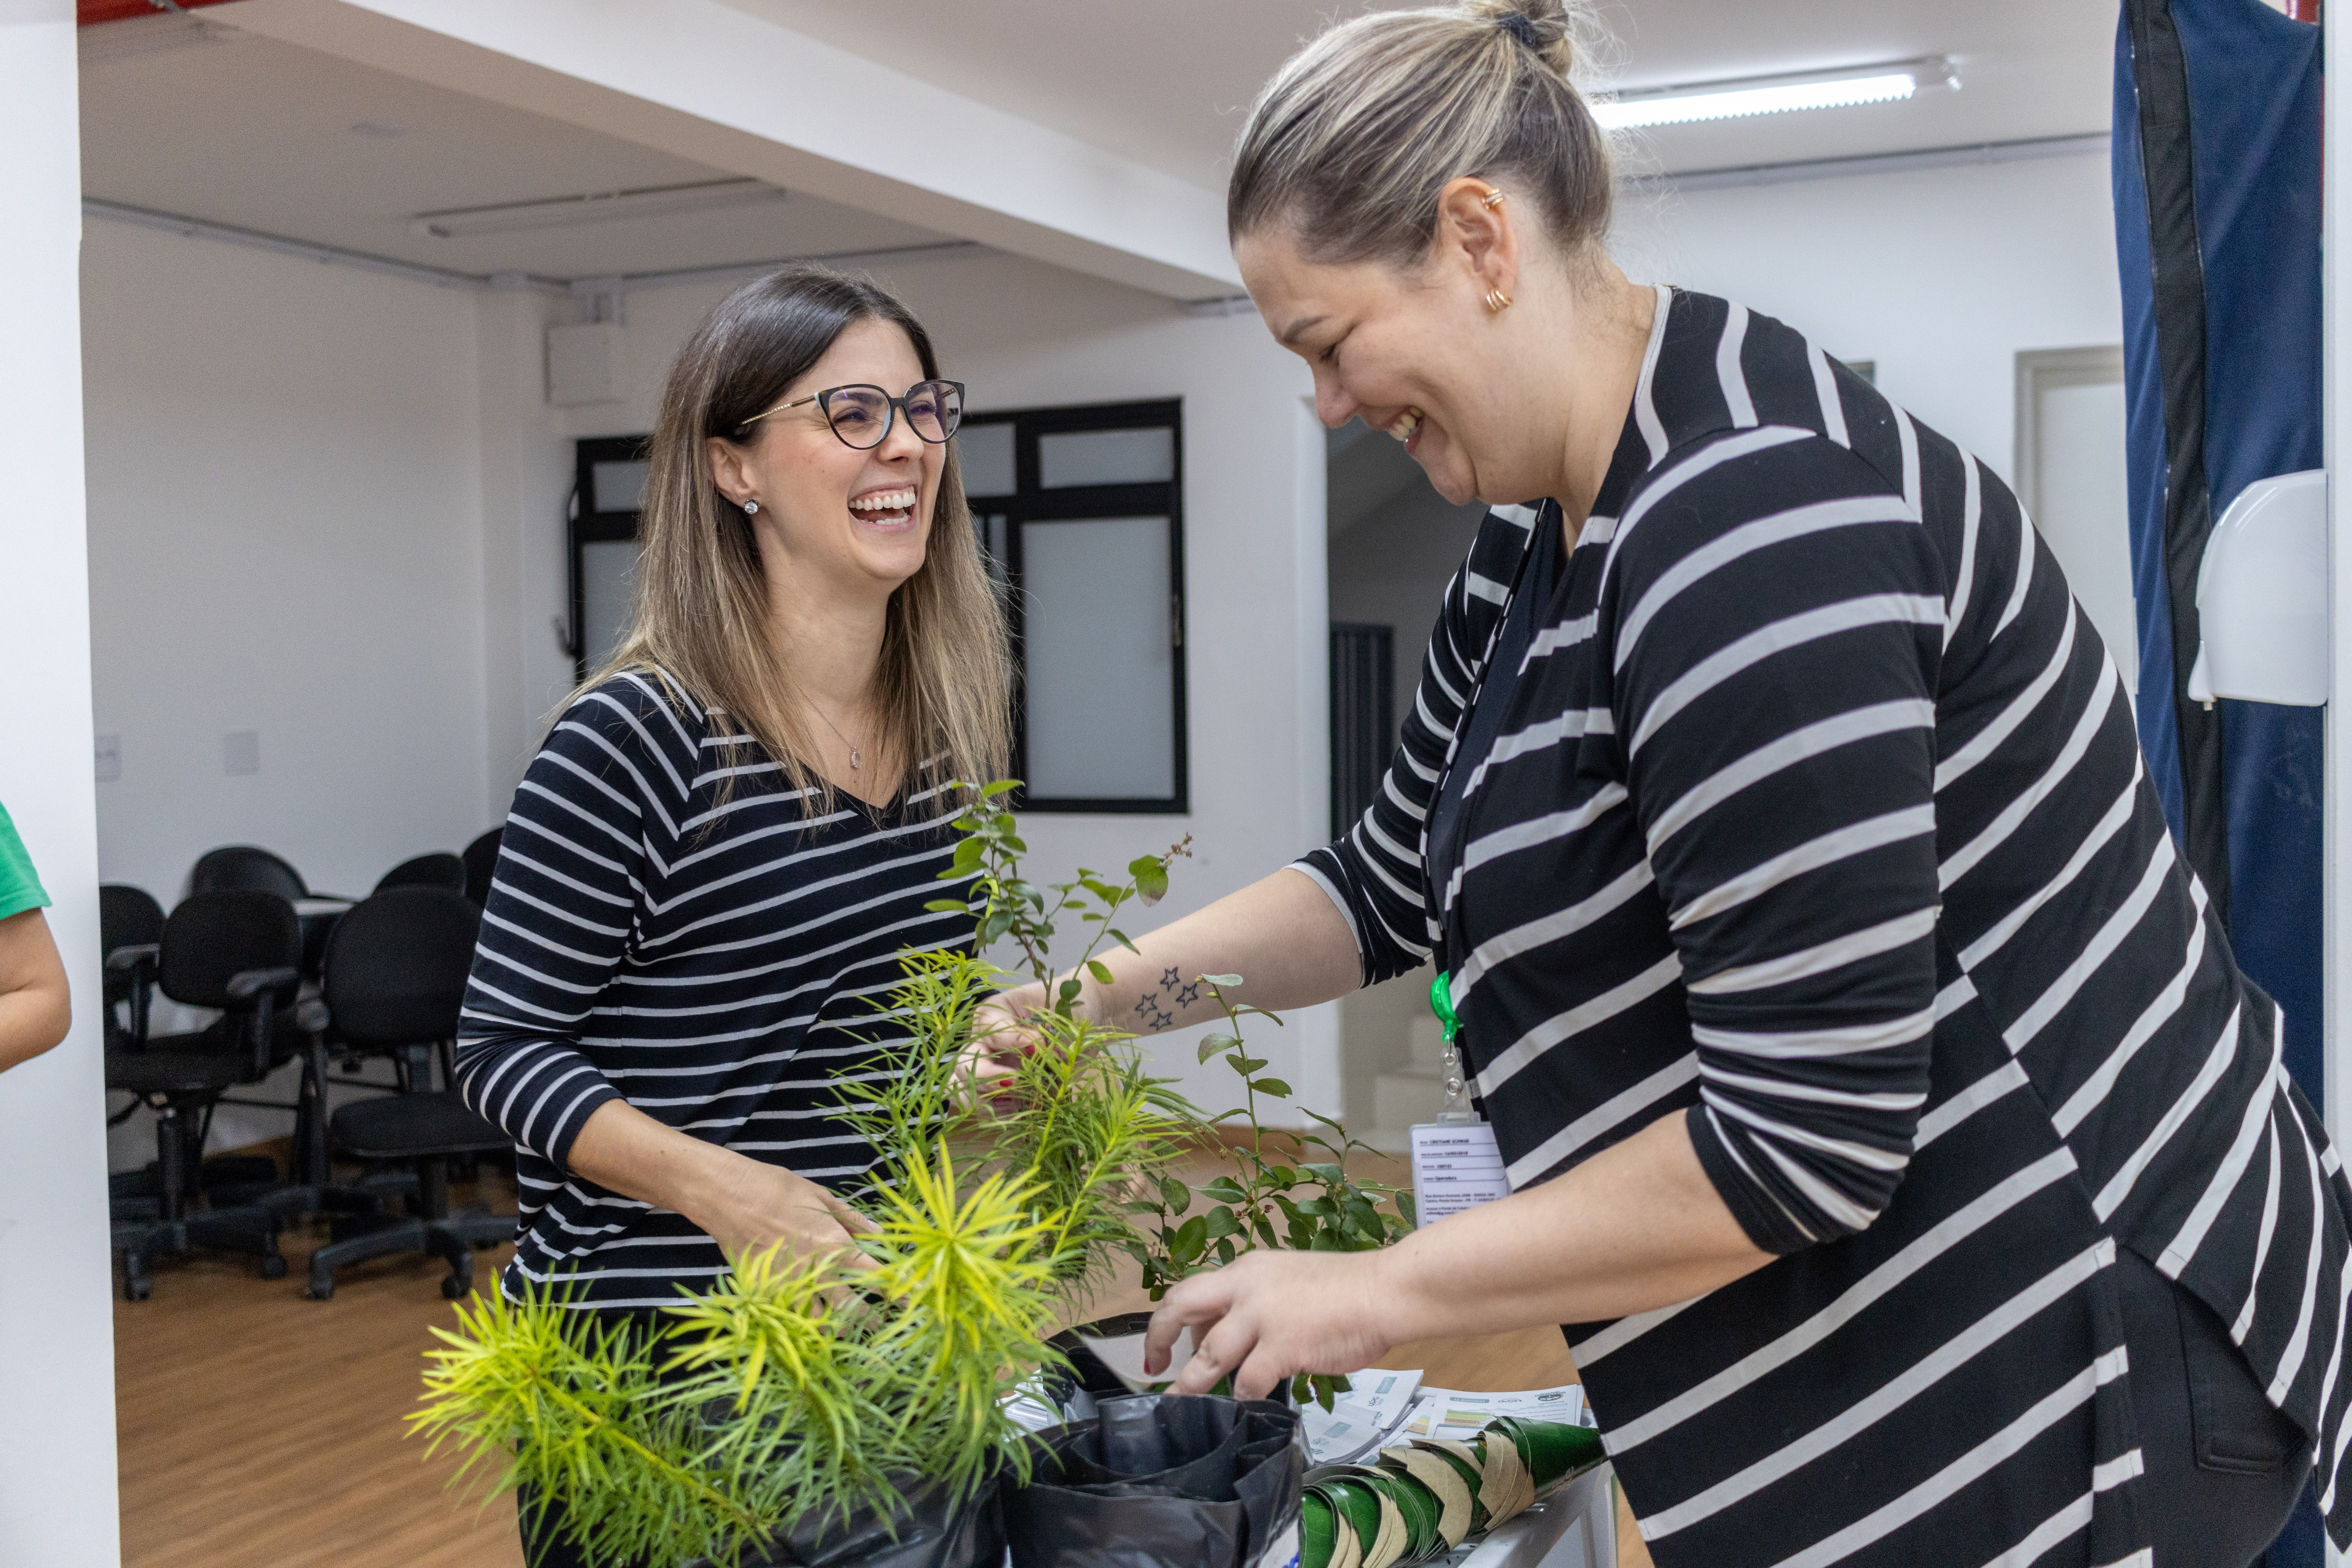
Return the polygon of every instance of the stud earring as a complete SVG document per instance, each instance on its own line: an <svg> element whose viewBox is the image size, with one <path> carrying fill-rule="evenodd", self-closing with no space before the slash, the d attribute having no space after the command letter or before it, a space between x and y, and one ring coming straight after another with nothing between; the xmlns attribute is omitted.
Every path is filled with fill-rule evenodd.
<svg viewBox="0 0 2352 1568"><path fill-rule="evenodd" d="M760 503L754 499L746 500L742 505L743 511L748 515L756 515L760 510Z"/></svg>
<svg viewBox="0 0 2352 1568"><path fill-rule="evenodd" d="M1511 306L1513 302L1510 297L1496 289L1490 288L1485 294L1485 303L1491 312L1498 314Z"/></svg>

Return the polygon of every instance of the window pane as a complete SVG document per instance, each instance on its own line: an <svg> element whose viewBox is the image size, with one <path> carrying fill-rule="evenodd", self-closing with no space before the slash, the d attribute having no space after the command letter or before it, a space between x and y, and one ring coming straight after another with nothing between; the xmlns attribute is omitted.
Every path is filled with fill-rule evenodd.
<svg viewBox="0 0 2352 1568"><path fill-rule="evenodd" d="M1064 433L1041 436L1039 443L1040 484L1046 489L1104 484L1165 482L1174 478L1174 432L1171 427Z"/></svg>
<svg viewBox="0 0 2352 1568"><path fill-rule="evenodd" d="M1175 795L1170 523L1166 517L1023 523L1022 531L1028 793L1045 799L1153 799Z"/></svg>
<svg viewBox="0 0 2352 1568"><path fill-rule="evenodd" d="M582 548L583 624L577 631L586 667L592 672L602 666L627 628L640 547L636 541L586 542Z"/></svg>
<svg viewBox="0 0 2352 1568"><path fill-rule="evenodd" d="M641 511L650 467L646 461L602 461L592 465L592 484L593 491L589 510L604 513Z"/></svg>
<svg viewBox="0 0 2352 1568"><path fill-rule="evenodd" d="M1014 426L1009 422L988 424L964 424L954 439L962 463L962 477L967 495L1010 495L1015 490Z"/></svg>

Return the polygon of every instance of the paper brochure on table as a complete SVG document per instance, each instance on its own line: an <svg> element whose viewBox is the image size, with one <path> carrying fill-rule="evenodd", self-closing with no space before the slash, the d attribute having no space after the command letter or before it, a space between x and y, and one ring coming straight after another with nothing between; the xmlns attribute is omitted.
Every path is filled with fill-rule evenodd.
<svg viewBox="0 0 2352 1568"><path fill-rule="evenodd" d="M1304 1412L1304 1428L1311 1462L1317 1466L1357 1462L1384 1446L1415 1437L1470 1438L1497 1416L1511 1415L1561 1424L1591 1426L1580 1385L1494 1393L1474 1393L1423 1386L1417 1372L1369 1369L1353 1375L1349 1392L1339 1396L1328 1413L1310 1403Z"/></svg>

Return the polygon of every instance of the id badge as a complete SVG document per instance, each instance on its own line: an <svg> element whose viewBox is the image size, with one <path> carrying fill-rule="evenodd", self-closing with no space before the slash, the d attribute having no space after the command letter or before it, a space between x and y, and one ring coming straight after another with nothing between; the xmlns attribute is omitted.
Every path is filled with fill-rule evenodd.
<svg viewBox="0 0 2352 1568"><path fill-rule="evenodd" d="M1508 1195L1511 1190L1492 1128L1470 1108L1457 1040L1460 1026L1451 1003L1450 973L1440 973L1430 990L1430 1004L1442 1026L1445 1101L1435 1121L1409 1128L1417 1228Z"/></svg>

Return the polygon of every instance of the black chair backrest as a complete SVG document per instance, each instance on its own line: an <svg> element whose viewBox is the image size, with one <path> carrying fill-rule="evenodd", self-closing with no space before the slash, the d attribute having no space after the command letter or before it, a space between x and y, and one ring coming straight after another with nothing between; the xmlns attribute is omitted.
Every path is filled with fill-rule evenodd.
<svg viewBox="0 0 2352 1568"><path fill-rule="evenodd" d="M275 892L237 889L193 894L174 907L163 927L157 984L165 994L190 1006L229 1007L228 981L238 973L298 966L301 954L301 935L291 903Z"/></svg>
<svg viewBox="0 0 2352 1568"><path fill-rule="evenodd" d="M158 902L142 888L125 884L102 884L99 890L102 954L110 954L123 947L159 943L165 922L164 912Z"/></svg>
<svg viewBox="0 0 2352 1568"><path fill-rule="evenodd" d="M417 886L438 888L461 894L467 892L467 867L460 856L444 851L417 856L398 865L379 879L373 891L380 893L393 888Z"/></svg>
<svg viewBox="0 0 2352 1568"><path fill-rule="evenodd" d="M465 894L478 910L485 905L493 877L502 838L502 826L485 832L467 846L462 857L466 873Z"/></svg>
<svg viewBox="0 0 2352 1568"><path fill-rule="evenodd" d="M359 903L341 918L329 942L325 962L324 994L337 1037L355 1046L385 1047L432 1043L455 1037L478 929L479 913L463 895L444 889L409 887L383 890Z"/></svg>
<svg viewBox="0 0 2352 1568"><path fill-rule="evenodd" d="M253 890L271 893L291 901L308 897L308 888L299 872L288 861L268 850L249 846L232 846L212 849L199 858L191 873L190 892L195 894L231 890Z"/></svg>

